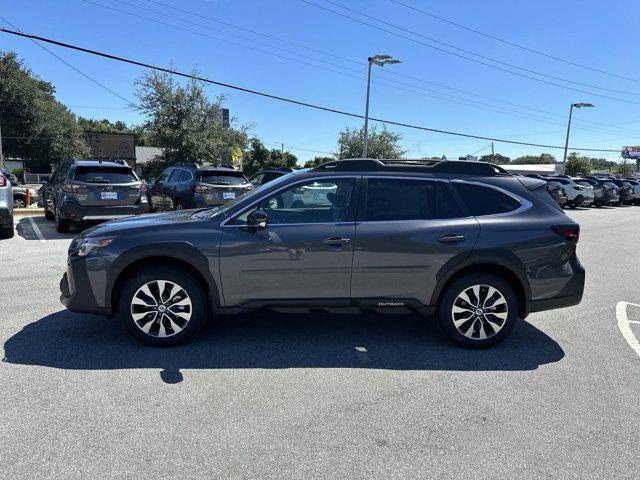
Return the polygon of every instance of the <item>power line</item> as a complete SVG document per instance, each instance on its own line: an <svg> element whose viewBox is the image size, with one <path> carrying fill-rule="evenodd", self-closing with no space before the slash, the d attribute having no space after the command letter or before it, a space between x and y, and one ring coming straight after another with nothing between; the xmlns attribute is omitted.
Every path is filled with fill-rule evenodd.
<svg viewBox="0 0 640 480"><path fill-rule="evenodd" d="M629 95L640 96L640 93L612 89L595 85L587 84L564 78L558 77L519 66L477 53L424 35L418 32L411 30L390 22L383 20L346 6L332 0L325 0L326 2L356 14L375 21L433 42L464 53L471 55L512 68L552 79L577 85L616 93L620 93ZM301 0L307 3L318 6L305 0Z"/></svg>
<svg viewBox="0 0 640 480"><path fill-rule="evenodd" d="M214 80L198 75L185 73L180 71L138 61L106 53L27 33L0 28L0 32L32 39L97 56L162 72L211 84L296 105L337 114L354 118L363 119L363 115L276 95ZM468 138L472 138L504 143L553 149L564 149L564 146L557 146L524 142L502 139L432 128L408 123L370 117L370 120L396 126L431 132ZM570 147L574 151L618 152L618 149L601 149Z"/></svg>
<svg viewBox="0 0 640 480"><path fill-rule="evenodd" d="M268 54L280 58L356 79L363 80L360 70L327 62L323 63L358 74L354 75L305 61L281 55L265 50L252 47L225 39L204 34L190 29L109 6L103 5L91 0L82 0L87 3L163 25L192 33L203 37L228 43L262 53ZM455 97L458 101L447 98L425 94L421 91L416 91L415 88L440 95L445 94L395 80L387 79L391 82L400 85L411 87L411 89L403 88L374 79L374 83L440 100L499 113L514 117L523 118L540 122L561 125L557 120L534 116L520 112L471 100ZM306 57L299 53L277 47L223 31L199 23L186 20L121 0L114 1L149 12L179 21L184 22L227 35L231 35L237 38L291 54L301 56L307 60L315 61L318 59ZM554 113L519 105L445 86L410 76L405 76L408 78L450 89L492 100L496 102L503 103L564 118L564 115ZM217 22L215 19L174 7L152 0L146 0L148 2L172 8L185 13ZM598 129L598 133L607 133L611 135L626 136L620 133ZM294 45L323 53L327 55L331 54L294 43ZM338 56L337 57L359 65L365 64ZM225 22L220 22L226 25L245 30L244 28ZM591 128L575 126L577 129L597 131ZM632 131L628 129L612 127L621 131ZM468 104L469 100L475 102L480 105ZM268 38L279 40L275 37L267 35ZM580 124L588 121L575 120ZM260 34L252 30L247 30L255 33Z"/></svg>
<svg viewBox="0 0 640 480"><path fill-rule="evenodd" d="M376 29L407 40L420 45L466 60L483 65L518 76L546 84L569 90L625 103L640 105L640 102L610 96L575 88L517 72L495 65L488 63L437 47L398 33L358 19L353 17L305 0L299 0L315 7ZM489 59L497 63L505 63L500 61ZM536 74L553 78L548 75L536 73ZM471 54L481 57L481 55L473 53ZM420 36L422 35L414 33L414 35ZM396 27L394 28L402 29L402 27ZM519 66L514 68L522 69ZM640 95L640 94L632 93L634 95ZM595 87L600 89L603 87ZM378 20L383 23L385 22Z"/></svg>
<svg viewBox="0 0 640 480"><path fill-rule="evenodd" d="M514 42L509 41L487 33L458 23L405 3L398 0L388 0L404 7L460 28L514 47L521 49L525 51L568 64L610 76L635 82L640 83L640 80L613 73L600 69L569 60L536 50Z"/></svg>
<svg viewBox="0 0 640 480"><path fill-rule="evenodd" d="M199 32L116 8L100 4L90 0L82 0L88 3L166 26L182 30L211 39L225 42L278 57L287 60L303 64L334 73L362 80L361 71L333 63L325 62L323 63L342 69L357 73L357 76L332 69L312 63L276 54L272 52L247 46L216 37L203 34ZM390 79L388 81L413 88L411 90L384 83L379 80L374 80L375 83L441 100L508 115L548 123L552 123L547 121L509 109L504 109L511 113L507 113L497 106L484 104L474 100L462 99L463 102L437 97L412 90L416 88L441 95L446 94ZM366 65L360 62L327 52L284 40L236 25L218 20L153 0L144 0L150 3L173 9L190 15L226 25L289 44L325 55L332 56L357 65ZM113 0L120 3L178 21L184 22L227 35L231 35L237 38L291 54L301 56L307 60L318 60L313 58L306 57L297 52L285 49L213 28L199 23L186 20L121 0ZM564 115L524 106L494 98L468 92L418 78L394 72L385 72L394 75L412 79L421 82L479 97L529 110L540 112L559 117L564 120ZM586 120L575 120L580 124L587 123L609 127L608 125ZM613 129L636 134L640 134L632 130L613 126ZM626 136L619 133L599 129L598 132L613 135ZM579 129L597 131L589 128L575 126ZM467 103L466 102L473 101L484 107ZM547 119L561 126L557 120Z"/></svg>
<svg viewBox="0 0 640 480"><path fill-rule="evenodd" d="M85 73L68 62L38 42L33 39L31 39L35 44L60 61L90 81L112 94L116 96L130 105L135 105L134 103L112 90L111 89L94 78ZM0 19L18 31L21 31L17 26L9 21L0 15Z"/></svg>

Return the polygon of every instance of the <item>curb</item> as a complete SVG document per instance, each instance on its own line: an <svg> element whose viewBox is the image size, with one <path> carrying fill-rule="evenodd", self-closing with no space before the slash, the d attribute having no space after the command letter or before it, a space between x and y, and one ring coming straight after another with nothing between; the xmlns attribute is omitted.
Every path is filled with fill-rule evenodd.
<svg viewBox="0 0 640 480"><path fill-rule="evenodd" d="M13 216L16 217L24 217L29 216L36 217L44 216L44 209L40 208L25 208L23 209L14 209L13 212Z"/></svg>

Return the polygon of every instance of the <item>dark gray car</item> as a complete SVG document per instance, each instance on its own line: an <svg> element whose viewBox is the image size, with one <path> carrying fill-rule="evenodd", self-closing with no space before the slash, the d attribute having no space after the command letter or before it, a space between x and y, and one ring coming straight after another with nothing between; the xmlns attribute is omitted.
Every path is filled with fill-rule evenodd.
<svg viewBox="0 0 640 480"><path fill-rule="evenodd" d="M345 160L291 173L255 189L221 207L144 216L108 222L76 237L69 248L68 269L61 282L61 301L72 311L120 316L127 330L137 339L149 345L174 345L198 331L208 316L267 307L299 307L328 308L353 306L377 309L411 309L436 318L444 332L457 343L472 347L488 347L505 339L519 318L525 318L531 312L575 305L582 300L585 273L575 253L580 227L565 215L548 193L545 181L515 176L489 163L449 161L427 162Z"/></svg>

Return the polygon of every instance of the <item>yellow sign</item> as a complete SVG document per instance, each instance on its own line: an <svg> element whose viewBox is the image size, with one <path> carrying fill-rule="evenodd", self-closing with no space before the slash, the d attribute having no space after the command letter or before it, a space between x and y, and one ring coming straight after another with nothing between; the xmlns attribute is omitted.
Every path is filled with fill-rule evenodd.
<svg viewBox="0 0 640 480"><path fill-rule="evenodd" d="M237 147L233 149L231 157L232 163L233 166L239 169L242 169L242 162L243 152L241 148Z"/></svg>

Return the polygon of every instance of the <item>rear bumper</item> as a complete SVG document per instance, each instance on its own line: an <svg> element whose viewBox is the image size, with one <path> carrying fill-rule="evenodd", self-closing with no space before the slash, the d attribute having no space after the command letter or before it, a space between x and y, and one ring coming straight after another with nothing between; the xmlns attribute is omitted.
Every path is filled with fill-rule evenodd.
<svg viewBox="0 0 640 480"><path fill-rule="evenodd" d="M95 314L110 316L113 309L102 307L98 304L91 288L91 284L88 277L84 258L78 257L68 261L67 270L64 274L60 282L60 301L66 308L73 312Z"/></svg>
<svg viewBox="0 0 640 480"><path fill-rule="evenodd" d="M142 203L131 206L82 206L75 202L65 202L61 205L60 212L60 217L66 220L81 221L104 220L110 220L139 214L148 213L149 209L148 203Z"/></svg>
<svg viewBox="0 0 640 480"><path fill-rule="evenodd" d="M585 268L579 263L573 267L574 273L572 277L562 290L555 296L551 298L530 301L529 312L535 312L568 307L576 305L580 303L583 296L585 280Z"/></svg>

